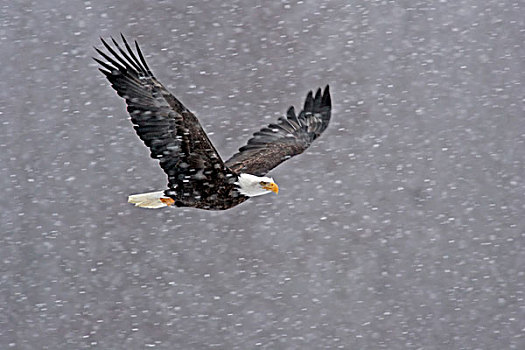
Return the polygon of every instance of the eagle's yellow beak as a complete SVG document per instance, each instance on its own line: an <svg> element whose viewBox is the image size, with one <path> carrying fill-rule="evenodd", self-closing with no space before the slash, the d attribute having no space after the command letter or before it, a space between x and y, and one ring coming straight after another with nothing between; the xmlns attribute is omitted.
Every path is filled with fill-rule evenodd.
<svg viewBox="0 0 525 350"><path fill-rule="evenodd" d="M278 194L279 190L278 185L274 183L268 183L267 185L263 185L262 187L263 189L271 191L277 194Z"/></svg>

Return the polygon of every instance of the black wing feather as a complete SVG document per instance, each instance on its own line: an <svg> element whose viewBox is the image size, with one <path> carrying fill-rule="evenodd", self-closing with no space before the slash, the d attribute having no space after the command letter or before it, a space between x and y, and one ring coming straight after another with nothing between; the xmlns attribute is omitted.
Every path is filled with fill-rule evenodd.
<svg viewBox="0 0 525 350"><path fill-rule="evenodd" d="M329 124L331 113L331 99L328 84L322 94L319 88L314 96L311 90L307 95L302 110L297 117L293 106L289 108L286 114L286 118L280 117L277 123L273 123L255 133L245 146L241 147L238 152L225 162L228 167L238 173L242 172L262 176L284 161L306 150L315 139L320 136Z"/></svg>
<svg viewBox="0 0 525 350"><path fill-rule="evenodd" d="M179 199L184 196L186 202L191 201L191 197L202 197L208 195L216 195L219 189L212 187L216 185L230 184L235 175L226 167L196 117L154 77L137 42L135 40L135 53L122 34L123 48L111 37L116 50L101 38L102 43L110 54L94 48L105 61L95 58L93 59L101 65L100 71L105 75L119 95L126 100L128 111L137 134L151 151L151 157L160 161L160 165L167 175L169 189L165 193Z"/></svg>
<svg viewBox="0 0 525 350"><path fill-rule="evenodd" d="M134 70L139 71L141 70L140 66L136 64L134 60L122 49L116 40L112 37L111 38L111 39L114 45L118 50L121 56L125 58L126 61L130 63L133 67ZM122 38L125 42L125 39L122 35ZM100 39L104 42L102 38ZM108 46L105 45L107 48L109 45Z"/></svg>

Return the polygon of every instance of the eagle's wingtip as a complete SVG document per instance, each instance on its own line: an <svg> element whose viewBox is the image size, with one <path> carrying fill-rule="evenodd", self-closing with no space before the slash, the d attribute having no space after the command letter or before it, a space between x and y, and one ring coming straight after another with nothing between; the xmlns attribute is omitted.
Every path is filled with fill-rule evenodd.
<svg viewBox="0 0 525 350"><path fill-rule="evenodd" d="M331 108L331 98L330 94L329 85L327 84L324 90L323 96L322 99L322 105L327 106Z"/></svg>

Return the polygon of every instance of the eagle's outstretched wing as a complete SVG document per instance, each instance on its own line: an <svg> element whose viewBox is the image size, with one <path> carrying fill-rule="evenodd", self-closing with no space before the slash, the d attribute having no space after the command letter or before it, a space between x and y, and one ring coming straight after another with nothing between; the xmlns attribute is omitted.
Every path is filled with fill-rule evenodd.
<svg viewBox="0 0 525 350"><path fill-rule="evenodd" d="M202 186L210 186L213 183L217 184L231 173L225 166L219 155L204 131L195 115L182 105L152 74L136 41L135 40L136 55L122 35L125 50L112 38L114 48L101 38L103 44L110 54L94 48L106 61L93 58L103 67L99 69L105 75L119 95L126 100L128 111L137 134L151 151L151 157L160 161L160 166L168 176L168 185L170 189L166 194L173 195L195 196L195 188L202 190ZM201 182L201 186L195 186L196 182Z"/></svg>
<svg viewBox="0 0 525 350"><path fill-rule="evenodd" d="M279 118L277 124L271 124L255 133L245 146L241 147L238 152L225 162L226 166L238 173L242 172L259 176L263 175L284 161L306 150L310 145L328 126L331 114L331 99L328 84L321 95L320 87L314 97L311 90L307 96L302 110L297 117L293 106L288 109L286 117Z"/></svg>

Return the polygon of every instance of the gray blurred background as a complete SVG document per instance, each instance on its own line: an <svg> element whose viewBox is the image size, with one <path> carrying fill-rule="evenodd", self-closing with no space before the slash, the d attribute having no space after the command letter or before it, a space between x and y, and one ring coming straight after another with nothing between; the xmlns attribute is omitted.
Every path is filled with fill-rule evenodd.
<svg viewBox="0 0 525 350"><path fill-rule="evenodd" d="M525 206L524 9L521 1L408 1L122 1L28 1L5 1L1 8L0 45L0 156L2 197L0 201L0 349L525 349ZM260 196L224 213L189 209L143 210L126 203L127 194L164 189L166 177L134 133L123 103L91 60L100 37L118 36L120 32L139 41L154 74L199 117L224 159L230 156L259 128L282 115L290 105L301 106L307 91L330 83L334 107L331 125L306 153L281 165L271 173L281 188L279 195Z"/></svg>

